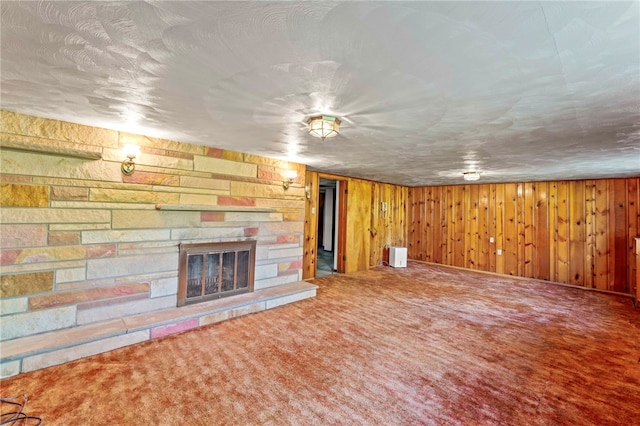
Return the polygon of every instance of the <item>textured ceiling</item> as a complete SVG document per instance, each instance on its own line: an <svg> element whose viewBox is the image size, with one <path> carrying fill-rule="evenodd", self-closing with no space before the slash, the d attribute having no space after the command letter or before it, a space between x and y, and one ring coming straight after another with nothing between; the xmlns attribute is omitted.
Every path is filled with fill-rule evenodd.
<svg viewBox="0 0 640 426"><path fill-rule="evenodd" d="M481 182L496 182L640 176L640 2L184 2L53 2L1 2L1 108L7 110L302 162L316 170L407 185L460 183L463 171L481 170ZM323 142L305 133L305 120L316 113L336 115L343 120L340 136Z"/></svg>

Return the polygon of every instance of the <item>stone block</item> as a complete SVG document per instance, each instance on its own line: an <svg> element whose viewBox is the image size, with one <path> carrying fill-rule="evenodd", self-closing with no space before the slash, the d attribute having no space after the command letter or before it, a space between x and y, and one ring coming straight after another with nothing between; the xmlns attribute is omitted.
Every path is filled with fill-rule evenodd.
<svg viewBox="0 0 640 426"><path fill-rule="evenodd" d="M4 275L0 276L0 297L5 298L51 291L53 288L54 271L48 271L46 272L38 272L18 274Z"/></svg>
<svg viewBox="0 0 640 426"><path fill-rule="evenodd" d="M255 227L245 227L244 230L244 234L246 237L250 237L257 236L259 232L259 228Z"/></svg>
<svg viewBox="0 0 640 426"><path fill-rule="evenodd" d="M110 229L110 223L101 223L97 224L52 224L48 226L51 231L63 231L76 230L78 231L87 230Z"/></svg>
<svg viewBox="0 0 640 426"><path fill-rule="evenodd" d="M199 326L198 318L194 318L182 321L173 324L169 324L157 327L151 329L151 339L162 337L188 330L196 328Z"/></svg>
<svg viewBox="0 0 640 426"><path fill-rule="evenodd" d="M226 222L282 222L282 213L262 212L232 212L226 212L225 217Z"/></svg>
<svg viewBox="0 0 640 426"><path fill-rule="evenodd" d="M171 239L175 241L194 240L218 240L236 238L241 238L245 237L244 231L244 227L226 227L224 228L196 228L174 229L171 232Z"/></svg>
<svg viewBox="0 0 640 426"><path fill-rule="evenodd" d="M230 187L230 182L226 180L211 179L195 177L187 176L180 176L180 186L185 187L202 188L216 190L228 191Z"/></svg>
<svg viewBox="0 0 640 426"><path fill-rule="evenodd" d="M149 330L142 330L135 332L116 336L96 341L54 351L25 358L22 363L22 371L27 372L65 363L71 361L120 348L149 340Z"/></svg>
<svg viewBox="0 0 640 426"><path fill-rule="evenodd" d="M292 221L303 222L305 219L305 212L303 211L298 211L294 212L284 212L283 215L283 220L286 221Z"/></svg>
<svg viewBox="0 0 640 426"><path fill-rule="evenodd" d="M52 246L69 245L76 245L80 244L80 232L74 231L53 231L48 233L48 245Z"/></svg>
<svg viewBox="0 0 640 426"><path fill-rule="evenodd" d="M74 201L88 201L89 197L89 188L81 187L54 186L53 186L51 188L51 200Z"/></svg>
<svg viewBox="0 0 640 426"><path fill-rule="evenodd" d="M221 222L225 220L225 213L223 212L209 211L203 211L200 215L202 223L203 222Z"/></svg>
<svg viewBox="0 0 640 426"><path fill-rule="evenodd" d="M305 166L297 163L294 163L276 159L250 154L245 154L244 161L248 163L253 163L266 166L270 166L275 168L279 168L287 170L296 170L298 173L298 175L303 175L305 171Z"/></svg>
<svg viewBox="0 0 640 426"><path fill-rule="evenodd" d="M45 246L47 243L47 227L43 224L37 224L33 225L29 224L19 224L15 225L9 224L0 224L0 246L4 249L16 247L24 247Z"/></svg>
<svg viewBox="0 0 640 426"><path fill-rule="evenodd" d="M217 323L229 319L262 311L266 308L265 302L252 303L253 304L232 309L200 317L200 325L202 326Z"/></svg>
<svg viewBox="0 0 640 426"><path fill-rule="evenodd" d="M72 261L60 261L54 262L32 263L21 264L5 265L2 266L2 273L6 274L5 276L13 274L23 274L28 273L48 271L61 268L73 268L85 266L85 260L74 260Z"/></svg>
<svg viewBox="0 0 640 426"><path fill-rule="evenodd" d="M210 147L205 147L205 156L216 158L222 158L223 152L223 150L218 148Z"/></svg>
<svg viewBox="0 0 640 426"><path fill-rule="evenodd" d="M257 165L222 159L200 156L194 156L194 170L227 175L234 176L257 177Z"/></svg>
<svg viewBox="0 0 640 426"><path fill-rule="evenodd" d="M295 257L299 257L303 256L303 251L304 253L303 247L298 247L294 248L282 249L277 250L271 249L269 250L268 259L277 259Z"/></svg>
<svg viewBox="0 0 640 426"><path fill-rule="evenodd" d="M110 211L90 209L58 209L40 208L36 209L20 208L11 208L9 209L2 209L1 214L1 219L4 224L11 223L17 224L20 223L27 223L34 224L43 223L47 224L62 223L72 223L76 224L89 223L108 223L112 220Z"/></svg>
<svg viewBox="0 0 640 426"><path fill-rule="evenodd" d="M2 326L0 329L0 340L7 340L64 328L74 326L76 318L76 309L73 305L67 307L63 307L32 312L22 313L2 317Z"/></svg>
<svg viewBox="0 0 640 426"><path fill-rule="evenodd" d="M153 298L171 295L176 295L178 290L178 280L176 276L171 277L159 279L155 279L151 281L150 294L152 298Z"/></svg>
<svg viewBox="0 0 640 426"><path fill-rule="evenodd" d="M254 275L254 281L277 277L278 275L278 264L267 264L265 265L256 265Z"/></svg>
<svg viewBox="0 0 640 426"><path fill-rule="evenodd" d="M263 198L281 198L285 196L285 191L282 185L269 185L257 183L235 181L231 181L230 186L230 192L231 196L238 197Z"/></svg>
<svg viewBox="0 0 640 426"><path fill-rule="evenodd" d="M112 146L117 145L117 132L111 130L50 119L1 110L0 131L18 135L29 135L52 139L105 146Z"/></svg>
<svg viewBox="0 0 640 426"><path fill-rule="evenodd" d="M277 286L294 282L298 281L296 275L283 275L272 278L257 280L254 283L254 290L258 290Z"/></svg>
<svg viewBox="0 0 640 426"><path fill-rule="evenodd" d="M35 310L82 303L84 302L105 299L110 299L143 293L148 295L149 289L149 283L132 283L132 284L95 288L62 292L56 292L49 294L37 296L32 296L29 300L29 306L31 310Z"/></svg>
<svg viewBox="0 0 640 426"><path fill-rule="evenodd" d="M257 198L255 206L259 208L273 208L277 209L298 210L304 211L306 207L306 201L302 200L279 199Z"/></svg>
<svg viewBox="0 0 640 426"><path fill-rule="evenodd" d="M122 211L112 211L113 221L112 225L113 229L134 229L165 228L198 227L200 224L200 212L196 211L160 211L154 210L144 211L122 210Z"/></svg>
<svg viewBox="0 0 640 426"><path fill-rule="evenodd" d="M284 234L288 235L297 234L304 234L304 222L264 222L259 225L260 227L261 235L275 235Z"/></svg>
<svg viewBox="0 0 640 426"><path fill-rule="evenodd" d="M239 162L243 162L244 160L245 154L240 152L233 151L227 150L223 150L222 157L223 159L235 161Z"/></svg>
<svg viewBox="0 0 640 426"><path fill-rule="evenodd" d="M140 230L125 230L83 231L82 234L82 244L90 244L114 242L114 243L129 242L154 241L164 241L170 239L170 230L167 229L157 230L138 229Z"/></svg>
<svg viewBox="0 0 640 426"><path fill-rule="evenodd" d="M164 173L167 171L175 172L177 170L193 170L193 165L192 156L174 151L173 153L179 155L167 155L167 150L154 150L141 146L141 153L135 157L136 168L134 175L141 172L160 173ZM109 161L116 161L120 163L126 158L121 147L116 149L104 149L103 154L103 159ZM124 174L122 178L124 182Z"/></svg>
<svg viewBox="0 0 640 426"><path fill-rule="evenodd" d="M243 197L219 196L217 204L221 206L247 206L254 207L256 202L256 198Z"/></svg>
<svg viewBox="0 0 640 426"><path fill-rule="evenodd" d="M297 260L295 261L279 263L278 266L278 270L279 274L283 274L282 273L287 271L296 270L302 268L302 260Z"/></svg>
<svg viewBox="0 0 640 426"><path fill-rule="evenodd" d="M111 244L103 244L105 245L82 246L83 245L71 246L49 247L27 248L21 250L14 263L18 264L25 263L34 263L71 260L78 259L115 256L115 245Z"/></svg>
<svg viewBox="0 0 640 426"><path fill-rule="evenodd" d="M0 182L9 183L13 182L14 183L33 183L33 180L31 176L12 175L8 174L4 174L0 172Z"/></svg>
<svg viewBox="0 0 640 426"><path fill-rule="evenodd" d="M14 376L20 373L21 365L21 360L16 360L0 363L0 379L2 379Z"/></svg>
<svg viewBox="0 0 640 426"><path fill-rule="evenodd" d="M279 244L295 244L299 245L300 241L300 236L299 234L296 234L292 235L278 235L276 238L276 242Z"/></svg>
<svg viewBox="0 0 640 426"><path fill-rule="evenodd" d="M79 268L56 269L55 273L55 277L56 289L58 284L73 282L81 281L85 280L86 276L86 267L81 267Z"/></svg>
<svg viewBox="0 0 640 426"><path fill-rule="evenodd" d="M177 271L178 267L178 253L170 253L168 254L155 254L132 256L104 259L92 259L87 261L87 279L97 279L154 273L170 271Z"/></svg>
<svg viewBox="0 0 640 426"><path fill-rule="evenodd" d="M179 203L182 205L206 205L215 206L217 202L217 195L201 194L183 194L185 193L179 195Z"/></svg>
<svg viewBox="0 0 640 426"><path fill-rule="evenodd" d="M179 194L175 193L126 190L99 188L92 188L90 191L90 200L93 201L112 202L125 203L143 203L176 204L179 202Z"/></svg>
<svg viewBox="0 0 640 426"><path fill-rule="evenodd" d="M266 303L266 308L270 309L287 304L292 303L306 299L316 297L316 289L309 289L311 290L304 291L294 294L275 299L269 300Z"/></svg>
<svg viewBox="0 0 640 426"><path fill-rule="evenodd" d="M93 301L84 302L77 305L78 312L85 310L95 309L96 308L107 307L136 301L149 299L149 293L138 293L133 295L121 296L116 298L104 299Z"/></svg>
<svg viewBox="0 0 640 426"><path fill-rule="evenodd" d="M156 254L177 253L178 251L178 245L176 242L168 241L162 241L158 242L150 242L128 243L118 243L118 252L119 256L124 256Z"/></svg>
<svg viewBox="0 0 640 426"><path fill-rule="evenodd" d="M128 183L135 183L155 185L166 186L179 186L180 182L179 176L167 174L136 171L131 175L123 175L123 182Z"/></svg>
<svg viewBox="0 0 640 426"><path fill-rule="evenodd" d="M28 307L28 299L25 297L17 297L19 298L0 299L0 315L8 315L22 312L26 312Z"/></svg>
<svg viewBox="0 0 640 426"><path fill-rule="evenodd" d="M0 184L0 207L49 207L49 186L33 185L25 185L10 183Z"/></svg>
<svg viewBox="0 0 640 426"><path fill-rule="evenodd" d="M41 177L56 178L61 178L109 182L121 182L121 163L102 161L88 161L85 159L74 158L24 152L4 151L0 157L0 168L4 173L11 174L23 174Z"/></svg>
<svg viewBox="0 0 640 426"><path fill-rule="evenodd" d="M124 303L83 310L79 310L77 316L77 321L79 325L84 324L111 319L123 317L156 310L174 307L177 305L177 296L165 296L156 298L131 301Z"/></svg>

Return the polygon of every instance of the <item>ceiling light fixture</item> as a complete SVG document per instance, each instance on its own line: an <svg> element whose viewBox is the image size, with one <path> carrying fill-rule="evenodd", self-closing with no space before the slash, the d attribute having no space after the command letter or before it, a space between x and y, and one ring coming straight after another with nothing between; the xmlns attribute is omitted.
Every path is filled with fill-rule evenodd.
<svg viewBox="0 0 640 426"><path fill-rule="evenodd" d="M463 173L463 177L465 181L476 181L480 179L480 172L476 171L471 171L469 172L465 172Z"/></svg>
<svg viewBox="0 0 640 426"><path fill-rule="evenodd" d="M331 116L320 115L309 118L308 122L309 128L308 133L316 137L319 137L323 140L330 137L334 137L338 135L339 131L339 127L341 122L338 118Z"/></svg>

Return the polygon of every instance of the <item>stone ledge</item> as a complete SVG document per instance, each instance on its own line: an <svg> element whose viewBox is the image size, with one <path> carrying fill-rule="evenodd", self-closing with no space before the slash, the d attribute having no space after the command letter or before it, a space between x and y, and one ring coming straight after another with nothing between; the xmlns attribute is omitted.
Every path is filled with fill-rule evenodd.
<svg viewBox="0 0 640 426"><path fill-rule="evenodd" d="M231 297L181 307L149 312L132 316L74 327L6 341L0 342L0 363L5 364L36 356L41 357L48 353L66 349L72 351L75 347L116 337L170 325L196 319L199 326L206 325L230 318L279 306L315 296L317 286L306 282L301 281L293 283L264 289ZM67 361L73 359L72 354L65 357ZM255 307L261 303L260 310ZM77 359L84 356L79 353ZM19 372L25 371L23 366ZM177 327L176 332L181 330Z"/></svg>

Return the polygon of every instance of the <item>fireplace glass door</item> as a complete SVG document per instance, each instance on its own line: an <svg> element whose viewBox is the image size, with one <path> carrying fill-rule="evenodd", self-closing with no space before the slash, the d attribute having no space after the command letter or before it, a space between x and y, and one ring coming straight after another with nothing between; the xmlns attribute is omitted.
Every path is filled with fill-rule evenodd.
<svg viewBox="0 0 640 426"><path fill-rule="evenodd" d="M253 290L253 273L255 262L255 241L248 241L240 243L220 243L180 245L180 258L178 306L246 292Z"/></svg>

